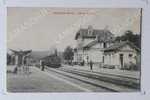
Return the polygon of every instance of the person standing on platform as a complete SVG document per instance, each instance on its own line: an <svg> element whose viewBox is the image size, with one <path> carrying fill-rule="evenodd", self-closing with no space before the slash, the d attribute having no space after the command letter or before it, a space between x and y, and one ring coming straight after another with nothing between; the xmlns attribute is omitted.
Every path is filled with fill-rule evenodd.
<svg viewBox="0 0 150 100"><path fill-rule="evenodd" d="M42 60L41 63L42 69L41 69L43 72L45 68L44 63Z"/></svg>
<svg viewBox="0 0 150 100"><path fill-rule="evenodd" d="M91 59L90 64L90 70L93 70L93 63Z"/></svg>

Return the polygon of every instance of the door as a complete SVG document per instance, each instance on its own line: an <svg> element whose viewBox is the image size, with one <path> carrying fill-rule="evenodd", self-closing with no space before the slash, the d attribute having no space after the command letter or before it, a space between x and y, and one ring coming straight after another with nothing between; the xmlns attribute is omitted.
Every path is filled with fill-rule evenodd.
<svg viewBox="0 0 150 100"><path fill-rule="evenodd" d="M120 60L121 68L123 68L123 54L120 54Z"/></svg>

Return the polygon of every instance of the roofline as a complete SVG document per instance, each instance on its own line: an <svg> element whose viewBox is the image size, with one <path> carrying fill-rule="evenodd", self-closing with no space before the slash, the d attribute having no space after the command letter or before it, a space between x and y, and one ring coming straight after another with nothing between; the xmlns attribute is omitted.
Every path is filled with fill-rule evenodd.
<svg viewBox="0 0 150 100"><path fill-rule="evenodd" d="M141 49L136 46L132 43L128 41L127 40L125 44L128 44L135 48L139 53L141 50ZM104 51L110 52L108 51L113 51L114 49L111 49L107 48L103 51L106 52ZM124 46L122 44L121 46L115 49L115 50L117 50L122 47Z"/></svg>
<svg viewBox="0 0 150 100"><path fill-rule="evenodd" d="M88 28L81 28L76 32L75 39L76 40L77 40L79 35L80 35L80 33L81 29L85 29L88 30ZM104 30L106 29L94 29L92 30L97 30L102 31L100 30ZM114 35L110 30L106 30L109 31L109 34L110 32L113 36ZM97 38L95 36L93 37L88 37L91 38Z"/></svg>

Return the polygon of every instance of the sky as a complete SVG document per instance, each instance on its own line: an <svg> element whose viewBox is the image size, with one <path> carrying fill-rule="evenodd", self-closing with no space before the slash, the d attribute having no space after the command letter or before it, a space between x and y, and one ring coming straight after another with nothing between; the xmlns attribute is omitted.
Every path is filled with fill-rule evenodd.
<svg viewBox="0 0 150 100"><path fill-rule="evenodd" d="M29 49L36 50L50 50L56 47L59 51L63 51L67 46L75 47L76 46L76 42L75 37L77 31L81 28L86 28L89 26L87 25L92 25L94 29L106 29L106 28L112 32L115 36L122 35L126 30L130 30L134 32L132 33L139 34L140 32L140 9L138 8L94 8L90 9L86 8L50 8L30 7L11 7L7 8L7 48L12 49L18 50L21 49L25 50Z"/></svg>

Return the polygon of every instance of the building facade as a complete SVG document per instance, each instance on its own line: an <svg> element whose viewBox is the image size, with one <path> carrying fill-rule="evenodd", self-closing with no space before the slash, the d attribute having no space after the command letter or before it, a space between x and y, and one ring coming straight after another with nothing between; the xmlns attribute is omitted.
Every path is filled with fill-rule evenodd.
<svg viewBox="0 0 150 100"><path fill-rule="evenodd" d="M128 41L125 42L115 43L111 46L105 49L104 52L104 65L109 65L110 67L110 65L120 69L139 69L137 68L131 68L134 67L140 67L136 65L140 65L140 49L138 48L130 42Z"/></svg>
<svg viewBox="0 0 150 100"><path fill-rule="evenodd" d="M77 42L77 45L75 49L74 50L74 59L73 61L78 64L82 63L83 61L86 65L87 64L91 61L96 65L97 65L100 67L112 66L115 68L123 68L124 66L132 63L133 64L137 64L137 58L140 53L140 50L134 45L128 41L124 42L116 42L115 39L114 35L108 30L104 29L104 30L95 29L94 30L92 26L88 26L88 28L84 29L80 29L76 34L75 38Z"/></svg>

